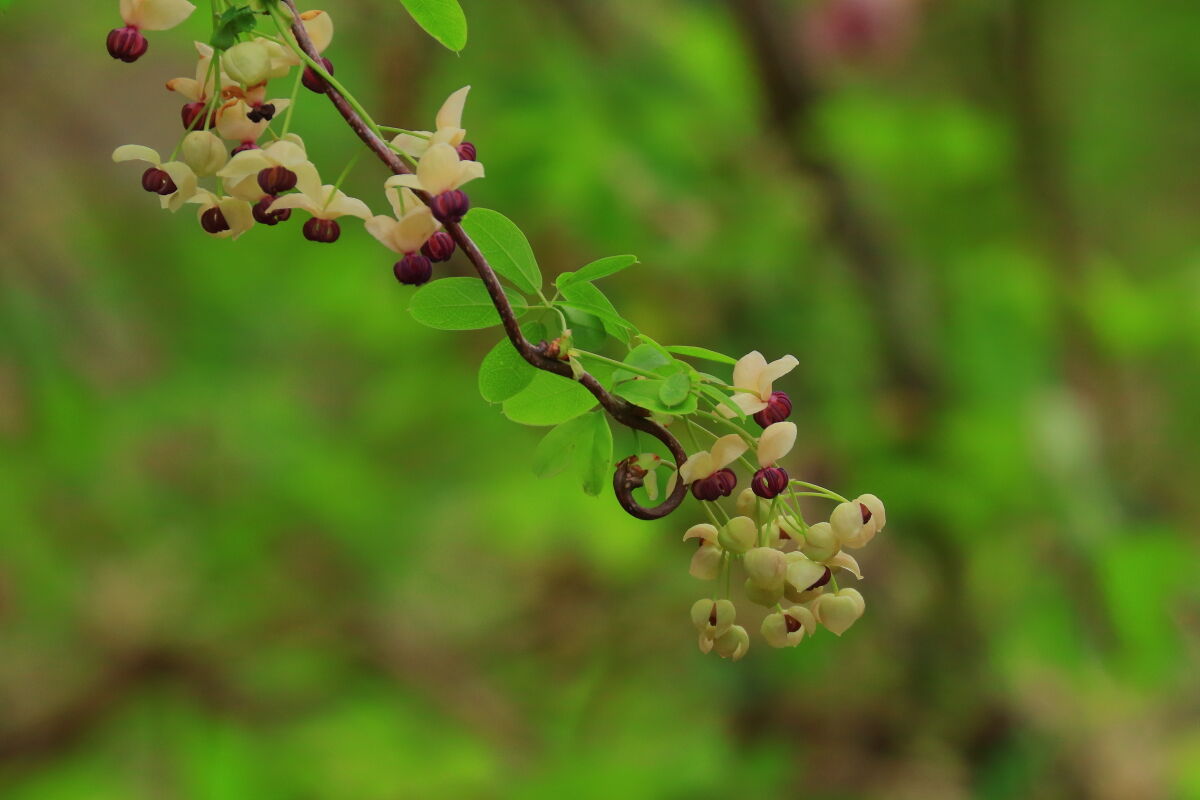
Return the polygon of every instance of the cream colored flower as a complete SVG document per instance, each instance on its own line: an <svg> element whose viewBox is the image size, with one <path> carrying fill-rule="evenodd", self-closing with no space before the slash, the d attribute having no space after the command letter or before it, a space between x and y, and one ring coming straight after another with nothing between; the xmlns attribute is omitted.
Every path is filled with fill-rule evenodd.
<svg viewBox="0 0 1200 800"><path fill-rule="evenodd" d="M882 502L878 497L872 494L864 494L855 499L853 503L858 509L862 523L856 532L847 535L842 540L843 546L858 549L869 543L879 531L883 530L886 524L886 511Z"/></svg>
<svg viewBox="0 0 1200 800"><path fill-rule="evenodd" d="M785 579L789 593L793 596L807 591L824 578L827 570L825 565L812 560L800 552L793 552L785 555L786 567Z"/></svg>
<svg viewBox="0 0 1200 800"><path fill-rule="evenodd" d="M205 189L201 189L188 201L200 205L198 216L201 226L208 234L217 238L237 238L254 226L253 210L250 203L242 199L230 196L219 196Z"/></svg>
<svg viewBox="0 0 1200 800"><path fill-rule="evenodd" d="M435 122L437 130L433 132L415 130L414 134L403 133L392 139L392 145L403 152L415 158L423 157L432 144L444 143L456 148L465 140L466 131L462 127L462 116L470 86L466 86L451 94L439 110Z"/></svg>
<svg viewBox="0 0 1200 800"><path fill-rule="evenodd" d="M387 195L395 216L377 216L367 219L365 226L368 232L383 244L394 252L403 255L417 252L437 229L439 225L428 208L408 189L388 188Z"/></svg>
<svg viewBox="0 0 1200 800"><path fill-rule="evenodd" d="M155 31L173 28L185 21L195 9L194 5L186 0L120 0L120 14L126 25L142 30Z"/></svg>
<svg viewBox="0 0 1200 800"><path fill-rule="evenodd" d="M215 91L215 78L209 74L214 51L210 45L200 42L194 42L199 58L196 69L195 78L182 77L169 80L166 84L166 88L181 95L192 102L205 102Z"/></svg>
<svg viewBox="0 0 1200 800"><path fill-rule="evenodd" d="M255 144L272 121L265 119L253 120L250 115L254 108L242 98L235 98L225 102L217 111L217 131L223 138L243 144ZM274 99L269 102L278 114L290 105L290 99Z"/></svg>
<svg viewBox="0 0 1200 800"><path fill-rule="evenodd" d="M772 466L790 452L795 443L797 436L797 428L794 422L778 422L768 426L763 432L758 443L757 454L759 465L764 468Z"/></svg>
<svg viewBox="0 0 1200 800"><path fill-rule="evenodd" d="M748 650L750 642L746 631L741 625L733 625L723 634L714 640L713 647L720 657L734 661L740 660Z"/></svg>
<svg viewBox="0 0 1200 800"><path fill-rule="evenodd" d="M736 619L736 610L732 602L726 599L714 600L702 599L695 602L691 610L691 618L694 626L702 639L714 640L728 631Z"/></svg>
<svg viewBox="0 0 1200 800"><path fill-rule="evenodd" d="M813 613L817 621L835 634L841 636L865 612L865 600L856 589L847 588L831 594L823 594L812 603Z"/></svg>
<svg viewBox="0 0 1200 800"><path fill-rule="evenodd" d="M738 434L729 434L716 440L709 451L701 451L690 456L680 468L679 473L680 477L686 484L706 478L725 468L744 454L749 447Z"/></svg>
<svg viewBox="0 0 1200 800"><path fill-rule="evenodd" d="M832 558L841 549L841 545L829 522L820 522L809 527L805 534L805 540L801 548L804 554L813 560L819 562L825 562Z"/></svg>
<svg viewBox="0 0 1200 800"><path fill-rule="evenodd" d="M254 86L269 80L272 72L272 50L267 47L265 39L261 38L237 43L226 51L222 59L222 67L233 80L245 86Z"/></svg>
<svg viewBox="0 0 1200 800"><path fill-rule="evenodd" d="M241 151L233 156L217 174L224 179L231 194L255 203L268 193L260 184L259 177L263 170L280 167L290 171L296 176L296 186L304 185L312 187L321 185L316 167L308 159L303 141L298 135L290 134L263 147Z"/></svg>
<svg viewBox="0 0 1200 800"><path fill-rule="evenodd" d="M795 356L787 355L773 362L768 363L759 351L753 351L738 360L734 368L733 386L740 391L730 399L746 414L754 414L766 408L771 397L774 381L793 370L799 363ZM728 417L735 416L735 411L723 405L718 407L722 414Z"/></svg>
<svg viewBox="0 0 1200 800"><path fill-rule="evenodd" d="M723 548L731 552L740 554L746 552L755 546L757 542L758 530L753 520L743 516L736 516L723 526L718 533L718 541Z"/></svg>
<svg viewBox="0 0 1200 800"><path fill-rule="evenodd" d="M397 175L389 178L386 185L390 187L401 186L416 190L422 190L434 196L456 189L472 180L484 177L485 173L483 165L476 161L462 161L456 149L448 143L438 143L430 146L418 164L416 174Z"/></svg>
<svg viewBox="0 0 1200 800"><path fill-rule="evenodd" d="M719 533L715 526L706 523L692 526L685 534L683 538L684 542L694 539L698 540L698 546L692 558L688 572L694 577L701 580L714 580L719 576L724 557L724 550L721 546L718 539Z"/></svg>
<svg viewBox="0 0 1200 800"><path fill-rule="evenodd" d="M297 192L281 196L269 207L268 212L273 212L285 209L300 209L319 219L335 220L343 216L354 216L366 220L372 217L369 207L359 199L353 198L331 185L320 185L316 170L298 172Z"/></svg>
<svg viewBox="0 0 1200 800"><path fill-rule="evenodd" d="M778 648L798 646L806 634L810 636L815 632L817 623L813 613L807 608L801 605L794 605L784 611L774 613L767 616L762 623L761 632L764 638L770 646Z"/></svg>
<svg viewBox="0 0 1200 800"><path fill-rule="evenodd" d="M857 579L862 580L862 574L861 569L856 559L844 551L840 551L825 563L831 569L839 568L847 571L854 575Z"/></svg>
<svg viewBox="0 0 1200 800"><path fill-rule="evenodd" d="M322 53L330 46L334 33L334 27L331 17L327 12L320 10L311 10L300 13L300 18L309 37L318 52ZM284 53L277 55L280 60L292 66L296 66L305 62L289 47L282 49ZM294 37L289 30L288 37L294 45ZM283 7L284 13L289 13L287 9Z"/></svg>
<svg viewBox="0 0 1200 800"><path fill-rule="evenodd" d="M116 149L112 156L114 162L120 163L133 160L146 162L168 174L175 187L175 192L160 196L161 207L175 213L197 193L198 181L193 169L185 163L179 161L163 162L158 152L149 147L138 145L124 145ZM170 191L169 186L165 191Z"/></svg>

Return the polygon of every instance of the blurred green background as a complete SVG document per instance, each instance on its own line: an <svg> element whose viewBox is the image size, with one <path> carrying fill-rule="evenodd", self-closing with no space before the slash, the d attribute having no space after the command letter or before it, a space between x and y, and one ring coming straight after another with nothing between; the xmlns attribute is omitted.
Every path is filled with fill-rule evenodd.
<svg viewBox="0 0 1200 800"><path fill-rule="evenodd" d="M138 186L138 168L110 163L112 148L131 141L170 151L179 133L178 101L161 83L194 70L189 39L206 37L202 13L178 30L152 35L149 55L129 67L103 51L118 3L17 2L0 17L0 188L0 795L6 800L544 798L1200 798L1200 581L1196 580L1200 419L1200 158L1200 19L1189 5L1095 0L812 0L466 1L472 40L460 58L424 38L393 0L331 1L338 32L328 56L383 123L425 128L448 91L473 84L465 122L489 173L471 195L523 225L550 276L604 255L637 252L645 264L606 283L623 312L658 340L801 358L787 380L801 433L791 472L851 495L874 491L888 503L890 526L863 554L867 615L840 640L826 633L783 653L757 642L738 665L698 654L687 608L706 590L687 575L693 505L661 523L639 523L564 479L538 482L528 467L539 433L509 423L477 395L474 369L497 333L447 334L416 326L385 251L356 224L332 248L302 241L296 221L231 242L205 238L190 210L170 217ZM302 95L296 122L330 178L358 145L322 97ZM364 158L348 187L382 211L382 168ZM458 259L440 274L469 274Z"/></svg>

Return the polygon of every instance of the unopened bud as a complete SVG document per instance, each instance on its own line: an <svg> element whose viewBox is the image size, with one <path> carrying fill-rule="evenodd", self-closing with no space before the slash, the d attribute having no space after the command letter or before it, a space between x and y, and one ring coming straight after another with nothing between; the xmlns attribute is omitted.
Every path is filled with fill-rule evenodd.
<svg viewBox="0 0 1200 800"><path fill-rule="evenodd" d="M322 243L334 243L340 236L340 224L335 220L324 219L312 217L303 225L303 235L307 240Z"/></svg>
<svg viewBox="0 0 1200 800"><path fill-rule="evenodd" d="M302 75L302 84L309 90L315 93L322 94L328 91L329 85L325 78L319 74L310 66L306 66ZM326 73L331 76L335 74L332 62L326 58L322 58L321 63Z"/></svg>
<svg viewBox="0 0 1200 800"><path fill-rule="evenodd" d="M181 145L181 151L182 159L193 171L199 177L211 176L224 167L228 159L224 144L221 139L211 132L197 130L185 135Z"/></svg>
<svg viewBox="0 0 1200 800"><path fill-rule="evenodd" d="M245 86L254 86L267 80L271 67L270 52L264 44L258 41L247 41L236 44L226 51L221 61L221 67L231 79Z"/></svg>
<svg viewBox="0 0 1200 800"><path fill-rule="evenodd" d="M136 62L148 50L148 42L138 29L131 26L111 30L107 37L107 48L110 55L115 59L128 63Z"/></svg>
<svg viewBox="0 0 1200 800"><path fill-rule="evenodd" d="M437 263L444 262L450 259L455 251L456 245L453 238L447 233L443 231L436 231L421 248L421 253L431 261Z"/></svg>
<svg viewBox="0 0 1200 800"><path fill-rule="evenodd" d="M214 127L216 123L216 113L205 113L206 103L202 101L196 101L184 105L181 110L181 120L186 130L197 130Z"/></svg>
<svg viewBox="0 0 1200 800"><path fill-rule="evenodd" d="M775 423L786 420L792 412L792 404L788 395L781 391L774 391L767 402L767 407L753 415L753 419L764 429Z"/></svg>
<svg viewBox="0 0 1200 800"><path fill-rule="evenodd" d="M394 275L399 282L406 285L421 285L429 281L432 276L432 265L429 258L418 253L410 253L394 264Z"/></svg>
<svg viewBox="0 0 1200 800"><path fill-rule="evenodd" d="M451 190L442 193L433 198L430 208L435 219L445 224L451 224L459 222L470 209L470 202L466 193L460 190Z"/></svg>
<svg viewBox="0 0 1200 800"><path fill-rule="evenodd" d="M754 494L764 499L773 499L789 487L789 475L782 467L766 467L757 471L751 479L751 488Z"/></svg>
<svg viewBox="0 0 1200 800"><path fill-rule="evenodd" d="M157 167L151 167L142 174L142 185L144 190L162 196L167 196L175 193L177 188L170 175L165 171Z"/></svg>

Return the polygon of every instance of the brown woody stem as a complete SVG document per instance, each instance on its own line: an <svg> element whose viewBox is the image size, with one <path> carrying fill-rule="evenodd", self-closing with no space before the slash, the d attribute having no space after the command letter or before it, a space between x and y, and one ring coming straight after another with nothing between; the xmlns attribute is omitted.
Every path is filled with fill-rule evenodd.
<svg viewBox="0 0 1200 800"><path fill-rule="evenodd" d="M507 336L524 359L536 368L578 381L595 396L604 410L618 423L653 436L666 446L678 468L688 457L679 441L664 427L650 419L648 411L608 392L595 377L586 372L574 376L570 364L546 354L546 343L532 344L522 333L511 305L504 293L498 277L480 250L459 223L445 223L444 227L471 262L483 282L498 313ZM633 490L641 486L645 474L630 457L619 463L614 476L614 489L621 507L637 519L650 520L665 517L676 509L686 496L687 485L677 480L673 493L658 505L649 508L639 505L633 497ZM379 137L345 98L331 84L326 92L334 106L359 138L394 174L407 174L413 172L404 160ZM321 57L304 28L294 0L279 0L291 11L291 28L300 49L317 63L321 63ZM428 206L434 198L418 190L415 194Z"/></svg>

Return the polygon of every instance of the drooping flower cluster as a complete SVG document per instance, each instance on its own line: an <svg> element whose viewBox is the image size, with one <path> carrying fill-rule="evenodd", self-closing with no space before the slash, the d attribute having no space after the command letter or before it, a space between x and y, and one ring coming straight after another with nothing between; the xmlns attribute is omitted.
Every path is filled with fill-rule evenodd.
<svg viewBox="0 0 1200 800"><path fill-rule="evenodd" d="M699 580L719 581L714 596L696 601L690 612L701 650L738 661L747 651L751 640L744 626L737 624L738 611L731 597L733 573L739 564L745 576L742 587L746 599L769 610L758 629L771 647L793 647L822 627L840 636L865 612L865 599L855 588L838 588L837 575L844 573L862 579L859 563L847 550L864 547L886 524L885 508L877 496L864 493L850 502L823 487L791 479L778 462L790 452L797 438L797 425L786 420L793 407L786 393L773 390L773 382L793 369L799 362L790 355L769 364L757 350L739 360L734 370L732 403L764 429L757 438L740 427L738 432L718 437L708 450L697 450L678 470L678 479L685 481L712 521L691 527L682 538L698 543L688 571ZM828 520L808 524L799 505L801 496L817 496L836 503ZM720 498L731 496L738 483L732 466L741 460L752 474L749 487L739 492L731 515L716 503ZM728 420L737 415L733 408L717 407ZM744 455L753 447L758 469Z"/></svg>
<svg viewBox="0 0 1200 800"><path fill-rule="evenodd" d="M185 100L180 113L184 132L167 159L153 148L128 144L115 150L114 161L142 161L148 165L142 175L143 189L159 196L162 207L173 212L189 204L197 206L200 228L212 237L237 238L256 226L274 227L289 220L295 210L306 214L302 235L311 242L332 243L341 238L343 217L361 218L368 232L400 257L392 269L399 282L417 286L432 278L433 264L451 259L456 247L454 237L442 227L458 224L471 205L461 186L485 174L473 144L465 140L462 117L469 86L452 93L436 116L436 131L401 132L391 147L413 166L414 174L390 176L383 189L395 217L375 215L364 201L347 195L341 188L343 177L332 183L323 182L301 136L291 131L293 90L273 98L268 88L288 77L316 93L326 93L333 84L333 63L326 57L315 63L302 51L290 29L294 19L285 5L273 0L261 0L225 11L227 30L214 28L213 45L196 41L197 61L194 76L173 78L165 87ZM126 63L138 60L149 47L141 31L164 30L182 23L195 9L188 0L120 0L120 13L125 25L109 33L108 53ZM298 16L314 48L322 55L333 41L334 27L329 13L313 9ZM275 32L256 32L264 14L276 23Z"/></svg>

